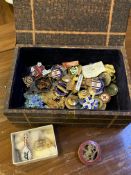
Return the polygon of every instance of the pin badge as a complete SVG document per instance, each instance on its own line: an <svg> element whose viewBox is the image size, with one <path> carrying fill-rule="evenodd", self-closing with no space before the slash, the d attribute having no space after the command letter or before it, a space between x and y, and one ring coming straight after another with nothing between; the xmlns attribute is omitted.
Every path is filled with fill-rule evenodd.
<svg viewBox="0 0 131 175"><path fill-rule="evenodd" d="M28 88L32 85L33 81L33 78L31 76L27 76L23 78L22 77L23 81Z"/></svg>
<svg viewBox="0 0 131 175"><path fill-rule="evenodd" d="M78 97L81 99L83 99L91 95L89 93L87 90L82 90L78 92Z"/></svg>
<svg viewBox="0 0 131 175"><path fill-rule="evenodd" d="M32 67L31 68L31 75L35 77L36 78L38 78L42 76L42 73L45 68L45 66L43 66L41 62L38 62L37 65L36 65Z"/></svg>
<svg viewBox="0 0 131 175"><path fill-rule="evenodd" d="M68 109L80 109L80 106L79 101L77 96L73 95L70 95L66 98L65 103L65 104Z"/></svg>
<svg viewBox="0 0 131 175"><path fill-rule="evenodd" d="M100 99L104 102L102 103L107 103L111 100L111 96L109 94L105 93L104 93L100 95Z"/></svg>
<svg viewBox="0 0 131 175"><path fill-rule="evenodd" d="M113 96L117 95L118 91L118 88L116 84L112 83L104 90L111 96Z"/></svg>
<svg viewBox="0 0 131 175"><path fill-rule="evenodd" d="M50 90L52 85L51 84L50 80L48 79L50 78L43 77L41 78L36 80L35 85L36 83L36 87L39 88L37 89L43 92L46 92Z"/></svg>
<svg viewBox="0 0 131 175"><path fill-rule="evenodd" d="M68 94L68 91L66 89L66 83L62 82L58 82L58 83L55 88L56 93L60 96L64 96Z"/></svg>
<svg viewBox="0 0 131 175"><path fill-rule="evenodd" d="M98 109L98 100L96 99L90 98L92 97L88 97L84 99L84 101L82 109L96 110Z"/></svg>
<svg viewBox="0 0 131 175"><path fill-rule="evenodd" d="M87 165L92 165L101 160L101 153L99 145L95 142L90 140L83 142L79 147L78 152L78 156L81 162L86 165L89 166Z"/></svg>
<svg viewBox="0 0 131 175"><path fill-rule="evenodd" d="M109 73L103 72L105 73L103 73L98 77L103 80L105 86L109 86L109 85L111 82L111 77Z"/></svg>
<svg viewBox="0 0 131 175"><path fill-rule="evenodd" d="M79 92L82 82L83 78L83 74L80 74L75 88L77 92L78 90Z"/></svg>
<svg viewBox="0 0 131 175"><path fill-rule="evenodd" d="M78 67L76 65L75 67L71 67L70 69L70 73L73 75L77 75L78 73Z"/></svg>
<svg viewBox="0 0 131 175"><path fill-rule="evenodd" d="M26 94L25 92L24 96L26 100L25 103L25 107L28 108L44 108L44 105L40 95L36 94L31 95L33 94Z"/></svg>
<svg viewBox="0 0 131 175"><path fill-rule="evenodd" d="M51 77L54 79L60 79L62 76L62 70L61 66L57 65L56 65L52 67L51 70Z"/></svg>

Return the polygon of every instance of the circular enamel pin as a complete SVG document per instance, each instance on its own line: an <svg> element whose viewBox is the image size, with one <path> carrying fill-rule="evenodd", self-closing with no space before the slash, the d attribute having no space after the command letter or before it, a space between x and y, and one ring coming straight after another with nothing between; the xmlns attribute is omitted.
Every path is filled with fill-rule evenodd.
<svg viewBox="0 0 131 175"><path fill-rule="evenodd" d="M111 82L111 77L109 73L103 72L105 73L103 73L98 77L103 80L105 86L108 86Z"/></svg>
<svg viewBox="0 0 131 175"><path fill-rule="evenodd" d="M91 95L89 93L87 90L82 90L78 92L78 97L81 99L83 99Z"/></svg>
<svg viewBox="0 0 131 175"><path fill-rule="evenodd" d="M112 83L104 90L111 96L113 96L117 95L118 91L118 88L116 84Z"/></svg>
<svg viewBox="0 0 131 175"><path fill-rule="evenodd" d="M78 97L74 95L70 95L66 98L65 103L66 107L69 109L79 109L80 107Z"/></svg>
<svg viewBox="0 0 131 175"><path fill-rule="evenodd" d="M62 81L63 81L67 83L71 81L71 76L70 75L66 75L62 77Z"/></svg>
<svg viewBox="0 0 131 175"><path fill-rule="evenodd" d="M78 73L78 67L76 66L70 68L70 73L73 75L77 75Z"/></svg>
<svg viewBox="0 0 131 175"><path fill-rule="evenodd" d="M89 86L89 91L90 95L94 96L97 95L104 93L103 92L103 88L97 90L97 89L90 87Z"/></svg>
<svg viewBox="0 0 131 175"><path fill-rule="evenodd" d="M55 88L55 93L56 91L57 96L64 96L68 94L68 91L66 89L66 83L60 81L60 83L59 81Z"/></svg>
<svg viewBox="0 0 131 175"><path fill-rule="evenodd" d="M96 163L101 160L101 154L100 147L96 142L90 140L83 142L79 147L78 152L78 156L81 162L86 165L89 166L87 165L92 165Z"/></svg>
<svg viewBox="0 0 131 175"><path fill-rule="evenodd" d="M62 77L62 70L61 66L57 65L55 67L54 65L51 69L51 77L54 79L58 79Z"/></svg>
<svg viewBox="0 0 131 175"><path fill-rule="evenodd" d="M107 103L111 100L111 96L107 93L103 93L100 95L100 99L104 102L102 103Z"/></svg>

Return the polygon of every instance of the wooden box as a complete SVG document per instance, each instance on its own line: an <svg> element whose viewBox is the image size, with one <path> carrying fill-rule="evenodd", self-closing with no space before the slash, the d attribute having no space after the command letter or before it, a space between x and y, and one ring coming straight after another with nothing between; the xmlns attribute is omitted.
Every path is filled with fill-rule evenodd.
<svg viewBox="0 0 131 175"><path fill-rule="evenodd" d="M55 0L14 0L14 5L16 24L16 33L17 39L15 57L12 69L12 73L10 83L8 89L7 98L5 108L5 113L9 119L14 123L33 124L43 124L47 123L62 124L85 124L88 126L114 127L127 125L131 120L131 84L130 73L124 45L130 7L130 0ZM113 64L116 70L117 82L119 92L117 96L113 97L106 111L71 110L41 109L37 110L32 108L32 110L23 108L24 100L23 94L25 91L24 84L22 81L22 77L27 68L27 67L35 65L39 60L45 65L59 64L65 61L72 61L74 60L79 60L82 65L99 61L102 61L107 64Z"/></svg>

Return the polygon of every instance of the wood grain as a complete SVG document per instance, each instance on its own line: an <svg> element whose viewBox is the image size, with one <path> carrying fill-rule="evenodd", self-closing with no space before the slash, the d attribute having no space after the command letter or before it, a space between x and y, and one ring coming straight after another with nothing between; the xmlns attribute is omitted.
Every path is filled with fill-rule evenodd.
<svg viewBox="0 0 131 175"><path fill-rule="evenodd" d="M0 49L2 52L0 54L0 175L97 175L131 175L131 168L130 164L131 160L131 125L130 125L123 129L119 129L115 128L108 129L94 128L70 126L55 126L55 131L58 148L59 152L59 156L56 158L27 165L17 167L12 165L11 144L10 137L10 133L21 130L29 128L29 126L14 125L9 122L3 114L3 108L7 85L14 52L14 50L8 50L10 48L15 46L11 42L15 40L15 36L12 31L14 30L14 24L11 20L11 18L8 22L8 15L3 17L3 13L0 12ZM79 146L81 142L86 140L94 140L99 143L101 148L102 154L100 162L93 166L87 167L82 164L79 160L77 155L77 151ZM126 45L130 66L131 68L131 19L130 17L126 41ZM6 13L11 10L7 8ZM6 25L5 29L2 25ZM9 51L4 51L6 49ZM2 28L2 34L1 32Z"/></svg>
<svg viewBox="0 0 131 175"><path fill-rule="evenodd" d="M5 2L4 0L0 0L0 52L5 51L11 49L13 49L15 46L16 41L15 34L15 26L14 22L13 7Z"/></svg>

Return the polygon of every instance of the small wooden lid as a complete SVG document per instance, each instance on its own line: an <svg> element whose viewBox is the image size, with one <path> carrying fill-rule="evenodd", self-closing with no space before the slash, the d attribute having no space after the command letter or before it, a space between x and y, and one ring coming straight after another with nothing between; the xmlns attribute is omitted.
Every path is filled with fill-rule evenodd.
<svg viewBox="0 0 131 175"><path fill-rule="evenodd" d="M130 9L130 4L129 0L21 0L14 0L14 4L16 23L17 44L25 44L51 46L104 46L122 46L124 42L127 28L129 11Z"/></svg>

